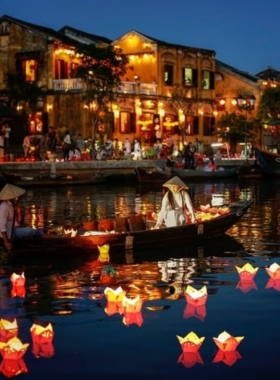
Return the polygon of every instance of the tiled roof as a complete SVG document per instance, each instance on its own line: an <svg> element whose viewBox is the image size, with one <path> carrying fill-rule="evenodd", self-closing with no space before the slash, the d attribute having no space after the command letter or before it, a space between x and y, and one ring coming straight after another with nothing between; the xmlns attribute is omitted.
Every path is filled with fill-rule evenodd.
<svg viewBox="0 0 280 380"><path fill-rule="evenodd" d="M219 69L231 72L236 75L250 81L255 82L257 83L259 78L256 76L244 71L240 70L229 65L216 59L216 69Z"/></svg>
<svg viewBox="0 0 280 380"><path fill-rule="evenodd" d="M81 37L89 40L90 41L97 43L101 43L109 45L113 41L109 39L109 38L92 34L73 28L69 26L64 26L64 27L58 30L58 32L64 35L66 35L70 38L73 38L78 41L80 36ZM74 35L71 37L71 35L67 34L67 31L71 31L69 32ZM74 37L75 35L76 37L76 38Z"/></svg>

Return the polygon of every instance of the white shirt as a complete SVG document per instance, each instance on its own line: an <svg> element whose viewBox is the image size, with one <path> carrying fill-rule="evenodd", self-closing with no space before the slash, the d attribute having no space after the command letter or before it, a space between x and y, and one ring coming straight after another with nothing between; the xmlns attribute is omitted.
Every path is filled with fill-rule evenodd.
<svg viewBox="0 0 280 380"><path fill-rule="evenodd" d="M10 201L6 200L8 201L2 201L1 205L0 206L0 236L2 237L1 231L2 232L7 232L7 235L10 240L12 232L13 227L14 213L14 209L13 205Z"/></svg>

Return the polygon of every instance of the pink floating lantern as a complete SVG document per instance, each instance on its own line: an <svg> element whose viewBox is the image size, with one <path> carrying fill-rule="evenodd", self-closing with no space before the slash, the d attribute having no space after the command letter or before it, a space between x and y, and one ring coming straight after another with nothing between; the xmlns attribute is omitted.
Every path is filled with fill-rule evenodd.
<svg viewBox="0 0 280 380"><path fill-rule="evenodd" d="M184 353L185 352L197 352L200 348L202 344L204 341L205 337L203 337L199 338L194 332L191 332L184 337L182 337L177 335L179 342Z"/></svg>
<svg viewBox="0 0 280 380"><path fill-rule="evenodd" d="M185 292L185 297L187 302L197 307L198 306L203 305L206 303L208 295L206 286L204 286L200 289L199 290L189 285L188 285Z"/></svg>
<svg viewBox="0 0 280 380"><path fill-rule="evenodd" d="M232 351L236 350L237 347L244 338L244 336L242 337L234 337L225 331L224 330L216 339L214 336L213 340L220 350L225 351Z"/></svg>
<svg viewBox="0 0 280 380"><path fill-rule="evenodd" d="M237 266L236 267L237 271L241 280L246 281L246 280L251 281L255 276L259 268L258 267L254 268L250 263L247 263L241 268Z"/></svg>
<svg viewBox="0 0 280 380"><path fill-rule="evenodd" d="M12 282L13 286L24 286L25 284L26 279L24 275L24 273L23 273L20 275L19 275L15 273L13 273L10 278L11 282Z"/></svg>
<svg viewBox="0 0 280 380"><path fill-rule="evenodd" d="M265 268L267 272L270 277L271 278L275 280L279 280L280 278L280 267L276 262L272 264L269 268Z"/></svg>

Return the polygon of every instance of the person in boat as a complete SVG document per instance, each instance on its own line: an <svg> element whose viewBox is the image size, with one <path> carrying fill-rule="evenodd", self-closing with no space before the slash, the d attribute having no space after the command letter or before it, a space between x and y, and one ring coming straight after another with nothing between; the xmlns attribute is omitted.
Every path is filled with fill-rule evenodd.
<svg viewBox="0 0 280 380"><path fill-rule="evenodd" d="M166 161L165 166L165 170L166 174L169 174L170 175L172 171L172 169L177 161L176 160L172 155L168 155Z"/></svg>
<svg viewBox="0 0 280 380"><path fill-rule="evenodd" d="M196 222L194 210L192 204L191 199L187 191L188 187L185 184L179 177L175 176L165 183L162 186L168 188L168 190L165 194L162 201L161 209L159 213L155 228L159 229L164 220L166 227L170 227L179 226L185 224L188 220L187 211L190 215L192 224Z"/></svg>
<svg viewBox="0 0 280 380"><path fill-rule="evenodd" d="M16 203L19 197L25 193L25 190L21 188L11 184L6 184L3 188L0 193L0 237L5 248L9 251L12 249L12 239L31 237L43 237L43 230L39 229L34 229L30 227L20 227L21 216L19 207Z"/></svg>
<svg viewBox="0 0 280 380"><path fill-rule="evenodd" d="M212 172L217 170L218 168L214 161L213 157L210 157L209 159L209 163L204 167L204 171Z"/></svg>

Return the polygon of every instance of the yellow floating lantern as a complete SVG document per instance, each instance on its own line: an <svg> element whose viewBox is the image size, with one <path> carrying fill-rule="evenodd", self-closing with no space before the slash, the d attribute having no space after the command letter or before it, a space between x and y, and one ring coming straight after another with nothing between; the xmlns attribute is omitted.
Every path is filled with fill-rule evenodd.
<svg viewBox="0 0 280 380"><path fill-rule="evenodd" d="M107 244L106 244L102 246L97 245L99 252L98 261L101 262L108 262L110 261L110 257L109 252L110 246Z"/></svg>
<svg viewBox="0 0 280 380"><path fill-rule="evenodd" d="M192 304L195 306L199 306L205 304L207 300L208 295L206 286L204 286L200 289L196 289L193 287L189 285L188 285L185 291L185 297L188 303Z"/></svg>
<svg viewBox="0 0 280 380"><path fill-rule="evenodd" d="M259 268L258 267L254 268L250 263L247 263L242 267L241 268L237 266L234 268L236 268L239 275L240 279L245 280L252 280L257 272Z"/></svg>
<svg viewBox="0 0 280 380"><path fill-rule="evenodd" d="M4 343L5 342L0 342L0 352L3 358L3 359L7 359L18 360L18 359L22 358L26 351L29 346L29 343L23 344L20 339L16 338L18 337L12 337L8 342Z"/></svg>
<svg viewBox="0 0 280 380"><path fill-rule="evenodd" d="M181 346L182 350L185 352L197 352L200 348L205 339L205 337L203 337L199 338L194 332L191 332L184 337L182 337L177 335L177 337Z"/></svg>
<svg viewBox="0 0 280 380"><path fill-rule="evenodd" d="M104 294L108 302L114 302L119 303L117 302L122 302L123 299L126 293L126 291L122 289L123 288L119 286L116 290L115 288L115 290L109 287L106 287L104 291Z"/></svg>
<svg viewBox="0 0 280 380"><path fill-rule="evenodd" d="M17 320L15 319L12 321L1 319L0 322L0 335L2 343L4 341L6 342L12 338L18 335L18 327Z"/></svg>

